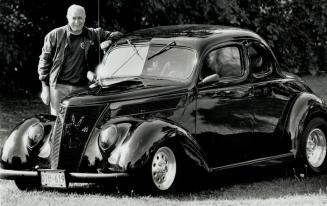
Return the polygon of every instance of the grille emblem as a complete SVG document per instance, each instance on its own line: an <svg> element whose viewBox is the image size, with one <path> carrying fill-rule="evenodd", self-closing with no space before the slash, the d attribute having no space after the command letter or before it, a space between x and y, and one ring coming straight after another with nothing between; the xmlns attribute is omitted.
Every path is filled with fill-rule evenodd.
<svg viewBox="0 0 327 206"><path fill-rule="evenodd" d="M66 129L68 133L73 133L71 132L75 133L72 131L81 131L85 133L88 132L88 126L83 127L81 126L84 122L85 116L83 116L77 121L75 116L74 113L71 117L71 122L66 124Z"/></svg>
<svg viewBox="0 0 327 206"><path fill-rule="evenodd" d="M84 127L82 130L82 132L87 133L88 131L88 127Z"/></svg>
<svg viewBox="0 0 327 206"><path fill-rule="evenodd" d="M66 134L69 139L69 148L78 148L78 143L76 142L80 142L81 134L82 133L87 133L89 129L88 126L82 126L85 125L85 116L80 116L82 117L78 118L73 114L72 113L70 120L71 120L70 122L66 124Z"/></svg>

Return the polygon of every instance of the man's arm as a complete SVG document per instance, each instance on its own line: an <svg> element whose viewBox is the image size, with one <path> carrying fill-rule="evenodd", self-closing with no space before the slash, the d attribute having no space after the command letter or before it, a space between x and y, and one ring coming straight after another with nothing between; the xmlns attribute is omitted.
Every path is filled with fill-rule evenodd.
<svg viewBox="0 0 327 206"><path fill-rule="evenodd" d="M100 44L101 49L105 51L106 50L107 50L110 45L115 41L122 37L123 35L122 33L118 31L112 32L104 30L101 28L97 28L95 31L98 33Z"/></svg>
<svg viewBox="0 0 327 206"><path fill-rule="evenodd" d="M44 46L43 44L42 52L39 58L38 70L39 78L42 84L42 91L40 96L44 104L48 105L50 101L49 81L49 75L52 64L53 55L54 49L54 45L53 41L54 37L52 33L50 33L45 37L44 42Z"/></svg>
<svg viewBox="0 0 327 206"><path fill-rule="evenodd" d="M105 30L101 28L98 28L94 30L98 33L98 35L100 38L100 42L107 41L105 40L110 40L115 41L122 37L124 35L121 32L117 31L112 32L110 31Z"/></svg>
<svg viewBox="0 0 327 206"><path fill-rule="evenodd" d="M39 57L38 69L39 79L42 83L42 86L48 86L49 84L49 75L51 67L53 62L52 61L55 48L55 44L54 43L55 37L53 33L48 33L44 39L44 43L41 54Z"/></svg>

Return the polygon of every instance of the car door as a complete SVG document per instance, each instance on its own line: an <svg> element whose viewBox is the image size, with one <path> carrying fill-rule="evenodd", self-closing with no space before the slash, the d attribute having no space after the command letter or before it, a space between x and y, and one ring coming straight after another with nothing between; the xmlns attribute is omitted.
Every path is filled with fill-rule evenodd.
<svg viewBox="0 0 327 206"><path fill-rule="evenodd" d="M286 108L287 104L290 99L290 94L281 79L279 75L276 74L276 67L277 65L274 57L270 51L265 46L259 42L250 42L247 46L247 51L249 63L249 68L251 75L253 86L254 132L254 151L257 158L269 157L288 153L291 143L289 138L283 138L282 130L279 124Z"/></svg>
<svg viewBox="0 0 327 206"><path fill-rule="evenodd" d="M248 73L244 66L242 45L234 44L216 48L207 53L204 58L200 76L201 81L198 86L198 91L196 99L196 139L206 155L208 160L209 166L213 168L230 164L237 163L248 160L252 158L251 150L253 149L251 143L253 128L253 110L251 102L251 85L247 79Z"/></svg>

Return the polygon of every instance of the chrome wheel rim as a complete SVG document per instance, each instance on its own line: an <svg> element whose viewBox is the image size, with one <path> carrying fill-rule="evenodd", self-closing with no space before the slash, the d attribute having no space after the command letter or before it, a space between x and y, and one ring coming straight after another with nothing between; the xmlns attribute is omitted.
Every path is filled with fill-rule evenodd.
<svg viewBox="0 0 327 206"><path fill-rule="evenodd" d="M173 152L170 148L166 147L161 147L156 153L153 158L152 163L152 168L151 166L152 172L152 178L155 185L159 190L165 190L169 189L172 185L176 176L176 160L175 156Z"/></svg>
<svg viewBox="0 0 327 206"><path fill-rule="evenodd" d="M306 155L308 163L313 167L318 168L316 167L320 167L323 163L326 157L326 137L324 133L321 129L317 128L315 128L309 133L306 144Z"/></svg>

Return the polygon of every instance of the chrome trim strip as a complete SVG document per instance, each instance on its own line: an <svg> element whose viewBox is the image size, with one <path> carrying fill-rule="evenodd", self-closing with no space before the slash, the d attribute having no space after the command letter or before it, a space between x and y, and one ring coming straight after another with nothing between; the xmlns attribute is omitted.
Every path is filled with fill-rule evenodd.
<svg viewBox="0 0 327 206"><path fill-rule="evenodd" d="M108 174L102 173L67 173L67 177L70 179L77 180L95 180L108 179L113 178L126 177L131 176L127 173L106 173ZM25 177L29 178L34 177L39 177L39 171L34 171L14 170L0 169L0 179L3 179L14 180L18 178Z"/></svg>
<svg viewBox="0 0 327 206"><path fill-rule="evenodd" d="M102 174L96 173L68 173L68 177L71 178L80 180L84 179L85 180L94 180L105 179L116 178L123 177L127 177L130 175L127 173L106 173L108 174L100 173Z"/></svg>
<svg viewBox="0 0 327 206"><path fill-rule="evenodd" d="M223 166L217 167L211 169L210 172L223 170L228 169L244 166L250 165L262 162L267 162L273 160L284 158L290 157L294 157L293 153L285 153L287 154L278 155L269 157L261 158L253 160L246 161L244 162L232 164Z"/></svg>

